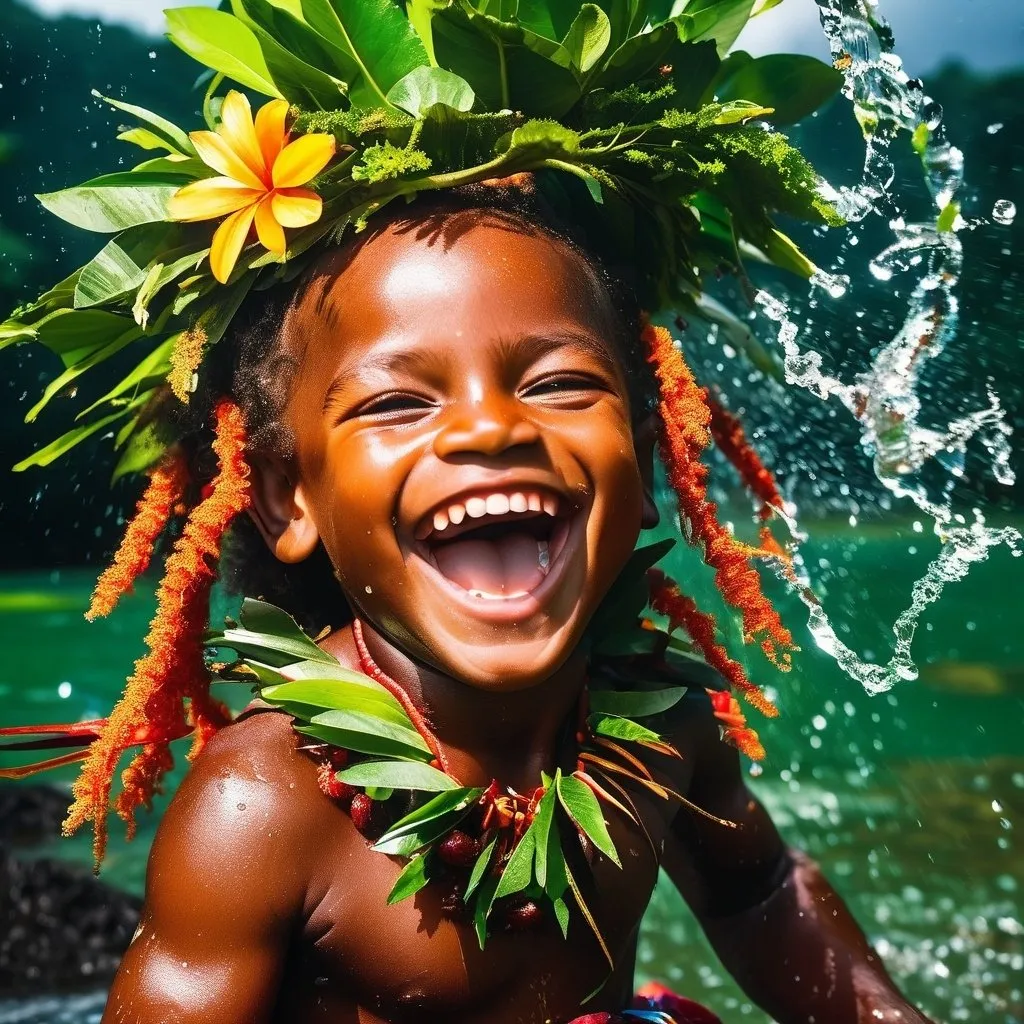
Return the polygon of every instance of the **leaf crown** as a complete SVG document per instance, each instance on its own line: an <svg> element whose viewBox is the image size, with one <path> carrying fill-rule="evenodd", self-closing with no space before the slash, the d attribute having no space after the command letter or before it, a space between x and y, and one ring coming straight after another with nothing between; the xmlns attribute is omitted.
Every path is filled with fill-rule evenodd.
<svg viewBox="0 0 1024 1024"><path fill-rule="evenodd" d="M208 69L203 110L208 130L188 133L159 115L120 100L105 100L133 122L118 137L149 152L137 166L38 197L47 210L84 229L113 236L91 261L0 325L0 347L35 340L59 355L64 367L26 416L32 422L54 398L130 344L141 354L125 376L79 414L75 427L14 467L46 466L92 434L109 429L119 454L115 477L153 466L166 446L146 410L169 390L186 402L205 354L223 337L248 291L295 277L317 255L399 197L526 172L536 174L607 237L633 268L640 302L649 310L691 310L701 302L703 274L751 256L808 277L815 267L774 223L778 213L824 225L839 223L809 165L775 128L812 112L840 86L839 72L807 56L727 54L747 21L777 5L778 0L411 0L404 7L392 0L227 0L220 9L189 7L167 11L170 40ZM230 84L269 98L253 119L248 99Z"/></svg>

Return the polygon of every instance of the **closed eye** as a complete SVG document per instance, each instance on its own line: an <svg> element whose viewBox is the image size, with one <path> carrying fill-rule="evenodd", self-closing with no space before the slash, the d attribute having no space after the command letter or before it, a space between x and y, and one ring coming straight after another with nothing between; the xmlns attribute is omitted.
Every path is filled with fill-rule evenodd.
<svg viewBox="0 0 1024 1024"><path fill-rule="evenodd" d="M521 398L552 398L556 399L578 397L581 393L598 392L608 392L612 390L607 383L600 379L590 375L574 373L563 373L549 375L531 383L521 391Z"/></svg>
<svg viewBox="0 0 1024 1024"><path fill-rule="evenodd" d="M430 412L435 408L435 403L423 396L411 393L393 392L374 397L356 408L349 416L354 417L371 417L388 420L398 419Z"/></svg>

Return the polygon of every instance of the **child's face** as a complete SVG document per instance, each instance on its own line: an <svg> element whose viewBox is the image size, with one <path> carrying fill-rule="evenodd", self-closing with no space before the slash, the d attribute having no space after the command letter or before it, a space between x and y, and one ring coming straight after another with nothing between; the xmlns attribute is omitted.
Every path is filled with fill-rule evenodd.
<svg viewBox="0 0 1024 1024"><path fill-rule="evenodd" d="M340 255L329 260L285 322L285 344L300 358L286 419L296 438L295 535L302 543L284 545L285 557L297 558L322 539L348 599L358 612L416 657L471 685L493 689L524 689L549 677L575 649L593 612L627 560L641 528L644 499L623 372L612 346L614 316L607 293L588 264L566 246L544 234L462 215L439 238L422 228L388 227L347 261Z"/></svg>

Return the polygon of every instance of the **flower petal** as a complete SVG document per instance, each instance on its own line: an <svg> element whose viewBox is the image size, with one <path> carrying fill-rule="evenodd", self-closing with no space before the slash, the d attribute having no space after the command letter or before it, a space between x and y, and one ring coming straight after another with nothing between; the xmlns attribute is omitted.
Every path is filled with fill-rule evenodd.
<svg viewBox="0 0 1024 1024"><path fill-rule="evenodd" d="M190 138L203 162L221 174L234 179L240 186L266 191L266 186L259 176L250 169L244 159L233 151L223 138L215 133L207 131L190 132Z"/></svg>
<svg viewBox="0 0 1024 1024"><path fill-rule="evenodd" d="M274 190L271 201L274 217L285 228L301 228L316 222L322 214L323 202L318 194L310 190L298 188Z"/></svg>
<svg viewBox="0 0 1024 1024"><path fill-rule="evenodd" d="M267 182L267 167L254 125L252 114L248 98L236 90L230 90L225 97L221 109L221 123L218 129L218 133L225 143L239 158L243 160L250 171L261 181Z"/></svg>
<svg viewBox="0 0 1024 1024"><path fill-rule="evenodd" d="M211 269L216 280L223 284L227 282L243 247L257 209L255 204L246 207L229 216L218 228L214 235L210 256Z"/></svg>
<svg viewBox="0 0 1024 1024"><path fill-rule="evenodd" d="M286 249L285 231L275 218L272 206L272 198L269 196L258 204L255 213L255 224L260 243L271 252L279 256L284 256Z"/></svg>
<svg viewBox="0 0 1024 1024"><path fill-rule="evenodd" d="M221 217L235 212L245 206L256 202L265 194L255 189L240 187L233 178L225 177L206 178L189 184L176 192L170 199L169 210L172 219L179 221L199 221Z"/></svg>
<svg viewBox="0 0 1024 1024"><path fill-rule="evenodd" d="M274 186L278 188L296 187L306 183L324 168L335 152L335 140L333 136L325 134L311 134L302 136L284 147L274 164L272 171Z"/></svg>
<svg viewBox="0 0 1024 1024"><path fill-rule="evenodd" d="M288 141L288 133L285 128L289 105L286 100L278 99L264 104L256 114L255 123L255 130L266 168L272 168L276 159Z"/></svg>

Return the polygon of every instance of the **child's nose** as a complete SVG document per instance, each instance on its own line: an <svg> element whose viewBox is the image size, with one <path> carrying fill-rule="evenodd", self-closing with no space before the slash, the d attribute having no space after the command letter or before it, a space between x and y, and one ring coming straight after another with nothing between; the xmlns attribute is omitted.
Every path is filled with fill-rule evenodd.
<svg viewBox="0 0 1024 1024"><path fill-rule="evenodd" d="M514 447L535 444L541 436L535 424L524 416L521 404L512 397L484 396L481 400L467 403L460 403L449 410L433 445L436 454L442 458L461 453L476 453L494 456Z"/></svg>

